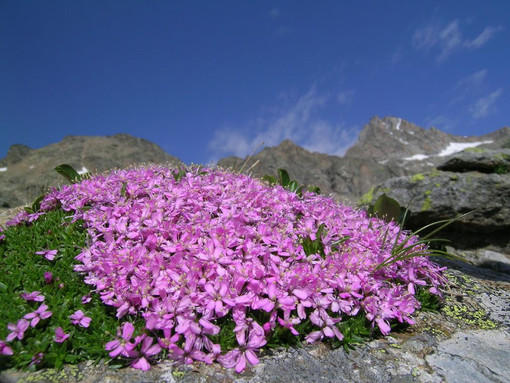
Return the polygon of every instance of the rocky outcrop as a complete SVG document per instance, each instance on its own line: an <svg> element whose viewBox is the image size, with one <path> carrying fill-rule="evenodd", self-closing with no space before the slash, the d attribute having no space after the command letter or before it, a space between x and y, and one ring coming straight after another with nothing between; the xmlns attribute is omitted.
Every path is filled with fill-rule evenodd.
<svg viewBox="0 0 510 383"><path fill-rule="evenodd" d="M48 187L58 185L63 179L52 169L63 163L68 163L80 172L101 172L115 168L123 168L139 163L180 163L178 159L168 154L155 144L143 139L124 134L103 137L97 136L69 136L57 143L49 145L39 149L31 149L24 145L13 145L4 159L0 160L0 207L7 208L30 203Z"/></svg>
<svg viewBox="0 0 510 383"><path fill-rule="evenodd" d="M397 200L404 206L408 205L412 213L407 222L408 227L414 230L436 221L452 218L471 211L471 214L453 224L440 234L453 241L451 246L463 249L476 249L491 245L507 251L510 249L510 174L508 164L510 149L501 150L486 150L482 153L465 151L452 156L435 171L391 179L377 186L363 199L364 203L369 203L383 193Z"/></svg>
<svg viewBox="0 0 510 383"><path fill-rule="evenodd" d="M483 173L493 173L504 174L510 172L510 149L502 149L498 151L487 150L482 148L473 148L470 150L466 150L460 155L453 156L444 163L437 167L438 170L456 172L462 172L475 171Z"/></svg>
<svg viewBox="0 0 510 383"><path fill-rule="evenodd" d="M428 131L400 118L392 117L388 117L381 119L377 117L373 117L360 134L357 141L352 147L348 149L345 155L347 157L370 157L386 159L389 158L403 158L410 157L417 154L430 155L439 153L443 149L448 146L449 142L455 141L456 137L434 128Z"/></svg>

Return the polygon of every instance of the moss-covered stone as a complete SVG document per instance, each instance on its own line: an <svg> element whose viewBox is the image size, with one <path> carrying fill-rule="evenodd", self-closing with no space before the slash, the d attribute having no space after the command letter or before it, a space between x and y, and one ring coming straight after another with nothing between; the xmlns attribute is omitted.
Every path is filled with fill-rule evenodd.
<svg viewBox="0 0 510 383"><path fill-rule="evenodd" d="M376 190L377 190L377 194L389 193L390 189L388 188L383 188L373 187L367 192L359 199L358 204L360 206L367 206L371 204L375 201L376 194Z"/></svg>
<svg viewBox="0 0 510 383"><path fill-rule="evenodd" d="M464 152L481 153L487 152L485 148L477 147L472 147L470 148L464 149Z"/></svg>
<svg viewBox="0 0 510 383"><path fill-rule="evenodd" d="M369 191L364 194L363 194L358 203L358 205L362 205L361 206L365 205L369 205L374 199L374 195L375 187L372 187Z"/></svg>
<svg viewBox="0 0 510 383"><path fill-rule="evenodd" d="M469 309L466 305L461 305L456 304L445 306L442 310L444 314L456 320L461 321L465 323L486 330L498 328L497 324L488 318L488 314L483 310L481 309L473 311Z"/></svg>
<svg viewBox="0 0 510 383"><path fill-rule="evenodd" d="M18 383L52 382L53 383L65 382L80 381L85 377L77 365L66 365L64 369L60 370L56 369L47 369L36 372L26 376L21 377L18 381Z"/></svg>
<svg viewBox="0 0 510 383"><path fill-rule="evenodd" d="M421 206L421 211L426 211L431 210L432 204L432 200L430 197L431 191L427 191L425 194L427 196L424 200ZM428 195L427 193L428 192Z"/></svg>
<svg viewBox="0 0 510 383"><path fill-rule="evenodd" d="M425 180L425 175L421 173L417 173L411 177L411 182L415 183L418 182Z"/></svg>

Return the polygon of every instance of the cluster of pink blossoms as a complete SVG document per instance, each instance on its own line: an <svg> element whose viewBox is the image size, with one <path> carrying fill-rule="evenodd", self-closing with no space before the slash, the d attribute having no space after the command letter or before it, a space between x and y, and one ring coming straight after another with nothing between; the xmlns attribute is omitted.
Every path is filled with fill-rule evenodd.
<svg viewBox="0 0 510 383"><path fill-rule="evenodd" d="M43 303L37 308L37 309L25 315L15 323L9 323L7 326L8 330L10 331L6 338L6 342L11 342L17 339L21 340L25 337L25 332L30 328L36 327L40 322L45 320L52 316L52 312L48 310L49 306ZM70 316L71 323L85 328L89 326L91 319L84 314L81 310L78 310ZM39 291L34 291L29 293L22 293L21 297L27 301L44 302L45 298ZM58 343L64 342L71 335L65 333L61 327L57 327L55 330L55 334L54 341ZM0 340L0 355L13 355L13 350L4 341ZM40 363L44 354L43 353L39 353L33 357L33 364ZM46 282L48 280L45 275Z"/></svg>
<svg viewBox="0 0 510 383"><path fill-rule="evenodd" d="M438 287L446 282L441 269L426 257L416 257L397 262L375 271L376 267L390 256L393 244L407 239L396 224L368 217L364 211L341 205L329 197L306 193L301 197L279 186L274 187L247 176L216 169L189 167L184 173L162 166L150 166L112 172L52 191L42 202L41 209L46 211L59 206L85 222L91 241L77 258L81 263L74 268L85 275L85 282L93 286L105 304L117 307L117 317L141 315L146 321L146 332L132 339L133 329L127 321L119 330L119 337L105 345L112 357L136 358L134 366L145 370L164 347L171 359L185 363L218 361L223 366L243 371L248 363L258 364L257 353L278 325L287 328L295 335L302 335L311 343L327 338L344 338L336 324L349 316L364 315L384 334L389 334L392 319L413 324L412 315L421 306L415 297L415 285L427 286L433 294L439 294ZM212 341L220 331L217 320L227 316L234 321L237 347L226 351ZM319 225L325 225L321 236L322 250L316 254L306 254L302 244L305 239L315 240ZM295 327L303 321L310 321L315 329L307 334L300 334ZM258 311L266 313L267 322L258 323L252 314ZM417 243L417 238L411 237L408 244ZM142 343L141 353L133 350Z"/></svg>

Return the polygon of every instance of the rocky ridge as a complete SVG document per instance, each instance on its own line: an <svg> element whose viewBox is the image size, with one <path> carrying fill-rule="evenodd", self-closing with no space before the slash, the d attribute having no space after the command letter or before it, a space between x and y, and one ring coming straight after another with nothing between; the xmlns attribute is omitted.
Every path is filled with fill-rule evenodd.
<svg viewBox="0 0 510 383"><path fill-rule="evenodd" d="M445 156L468 147L488 148L497 149L510 140L510 128L506 127L482 136L465 137L452 135L433 128L424 129L402 119L394 117L373 117L360 133L357 142L341 157L308 151L287 139L275 147L267 147L250 158L226 157L217 162L219 166L240 169L247 162L243 169L258 177L268 174L276 174L278 168L285 168L299 183L319 186L325 194L331 194L344 202L355 204L361 196L374 186L391 178L409 175L430 170L444 161ZM166 153L157 145L145 140L124 134L103 137L70 136L57 143L38 149L32 149L24 145L13 145L5 158L0 160L0 208L13 207L32 202L47 186L54 186L62 180L54 173L53 168L62 163L68 163L77 169L101 172L113 168L120 168L143 162L163 163L167 162L180 163L177 158Z"/></svg>
<svg viewBox="0 0 510 383"><path fill-rule="evenodd" d="M289 140L285 140L279 146L266 148L250 158L227 157L217 162L220 166L240 169L246 161L245 168L255 176L260 177L266 174L275 174L278 168L285 168L292 177L302 184L319 186L325 194L332 194L344 202L355 203L372 187L391 178L410 175L431 170L444 161L447 156L470 147L497 149L510 140L510 128L506 127L486 135L467 137L452 135L433 128L427 130L399 118L391 117L379 118L374 116L361 132L357 141L342 157L310 152L296 145Z"/></svg>
<svg viewBox="0 0 510 383"><path fill-rule="evenodd" d="M81 173L88 171L101 172L115 168L124 168L139 163L180 163L179 159L167 153L157 145L146 140L125 134L117 134L112 136L67 136L62 141L37 149L32 149L24 145L13 145L4 159L0 160L0 207L5 208L18 206L32 202L36 198L49 186L55 186L63 180L53 169L60 164L68 163Z"/></svg>

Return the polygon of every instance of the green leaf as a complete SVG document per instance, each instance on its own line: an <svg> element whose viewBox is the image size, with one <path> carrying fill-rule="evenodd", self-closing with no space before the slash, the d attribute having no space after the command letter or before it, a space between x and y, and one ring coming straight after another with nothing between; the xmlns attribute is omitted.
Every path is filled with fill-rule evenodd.
<svg viewBox="0 0 510 383"><path fill-rule="evenodd" d="M42 195L38 197L37 197L33 203L31 208L34 213L38 211L39 211L41 203L45 196L46 195Z"/></svg>
<svg viewBox="0 0 510 383"><path fill-rule="evenodd" d="M281 186L286 187L289 185L290 181L290 177L288 173L285 169L278 169L279 181Z"/></svg>
<svg viewBox="0 0 510 383"><path fill-rule="evenodd" d="M297 181L293 180L288 184L288 189L292 192L296 192L298 188L298 184Z"/></svg>
<svg viewBox="0 0 510 383"><path fill-rule="evenodd" d="M74 183L78 182L81 178L77 171L71 166L67 164L62 164L56 167L55 166L55 171L62 176L67 179L70 183Z"/></svg>
<svg viewBox="0 0 510 383"><path fill-rule="evenodd" d="M309 186L308 189L308 191L316 194L319 195L321 194L321 189L319 187L315 186Z"/></svg>
<svg viewBox="0 0 510 383"><path fill-rule="evenodd" d="M127 184L128 183L124 182L122 184L121 192L120 192L122 197L126 197L127 195Z"/></svg>
<svg viewBox="0 0 510 383"><path fill-rule="evenodd" d="M178 182L180 181L182 177L186 175L186 171L183 169L179 169L179 171L173 173L174 178L176 182Z"/></svg>
<svg viewBox="0 0 510 383"><path fill-rule="evenodd" d="M266 175L262 177L262 181L263 180L269 183L269 184L274 185L278 183L278 180L274 177L270 175Z"/></svg>
<svg viewBox="0 0 510 383"><path fill-rule="evenodd" d="M392 221L398 222L399 217L401 213L401 207L399 203L394 199L389 197L385 194L382 194L376 201L374 205L373 210L376 216L388 222Z"/></svg>

